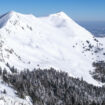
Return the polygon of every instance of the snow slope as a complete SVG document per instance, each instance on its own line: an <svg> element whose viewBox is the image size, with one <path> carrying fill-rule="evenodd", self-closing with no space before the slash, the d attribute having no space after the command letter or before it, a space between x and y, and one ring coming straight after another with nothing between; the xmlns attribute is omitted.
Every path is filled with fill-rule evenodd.
<svg viewBox="0 0 105 105"><path fill-rule="evenodd" d="M2 80L0 76L0 105L32 105L32 104L30 99L27 95L25 99L20 99L16 94L17 92L13 89L11 88L13 87L9 87L6 83L5 84ZM4 93L5 90L6 93Z"/></svg>
<svg viewBox="0 0 105 105"><path fill-rule="evenodd" d="M89 83L96 85L103 85L92 78L89 72L93 70L92 63L93 61L105 59L105 58L102 54L103 50L98 51L98 47L97 43L99 43L101 48L102 47L101 43L97 41L95 37L89 32L87 30L80 26L69 17L63 12L58 13L50 15L46 17L36 17L32 15L26 15L12 11L1 16L0 19L0 64L4 67L5 67L7 62L12 66L14 66L20 70L23 70L24 68L28 68L31 70L34 68L48 68L52 67L58 69L56 70L60 70L70 73L68 74L74 77L79 77L79 78L83 77L83 79ZM98 53L95 53L96 50Z"/></svg>
<svg viewBox="0 0 105 105"><path fill-rule="evenodd" d="M9 68L5 64L8 63L12 66L19 69L20 71L28 67L31 71L34 68L48 68L52 67L58 70L61 70L67 72L70 76L82 78L89 83L94 84L92 85L102 86L102 83L100 83L93 79L91 75L90 76L90 71L92 71L95 69L91 66L94 61L103 60L105 59L105 57L103 54L105 50L103 49L105 44L102 44L105 42L101 39L94 38L92 34L82 27L80 26L69 17L63 12L58 13L50 15L46 17L36 17L32 15L26 15L12 11L0 16L0 67L5 68L10 72ZM2 82L2 79L0 79L0 105L4 105L8 103L8 105L14 105L14 104L18 105L22 103L22 104L27 105L31 105L31 101L27 98L24 100L17 97L15 93L16 93L15 90L10 87ZM6 90L6 94L3 93L4 90Z"/></svg>

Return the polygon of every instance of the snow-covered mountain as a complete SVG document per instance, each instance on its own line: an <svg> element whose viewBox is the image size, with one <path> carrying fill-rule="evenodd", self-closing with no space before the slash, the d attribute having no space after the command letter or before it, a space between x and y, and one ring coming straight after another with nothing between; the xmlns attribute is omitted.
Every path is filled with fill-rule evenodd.
<svg viewBox="0 0 105 105"><path fill-rule="evenodd" d="M24 70L22 69L28 68L31 70L34 68L48 68L52 67L58 70L61 70L67 72L70 76L82 78L87 82L96 85L100 86L102 84L93 79L91 75L89 73L95 69L91 66L94 61L99 61L105 59L103 46L104 40L102 43L102 39L98 39L93 36L92 34L82 27L75 22L63 12L61 12L47 16L48 17L36 17L32 15L26 15L22 14L12 11L0 16L0 65L2 68L6 68L9 72L10 70L6 65L8 62L10 66L13 66L19 70ZM5 96L1 94L0 93L0 97L2 97L5 101L8 97L8 100L10 100L10 104L11 105L11 103L15 103L15 100L20 103L25 101L17 98L14 99L13 98L15 95L15 91L9 87L5 84L2 84L2 80L0 80L0 92L1 92L5 89L11 93L13 94L11 96L8 92L7 95L9 96ZM26 103L26 105L31 105L31 103ZM1 105L2 101L0 104Z"/></svg>
<svg viewBox="0 0 105 105"><path fill-rule="evenodd" d="M25 15L12 11L0 16L0 64L2 67L6 67L5 63L9 63L12 66L14 66L20 70L25 69L23 68L28 68L32 70L34 68L49 68L51 67L70 73L68 74L74 77L79 77L79 78L83 77L84 80L95 85L99 85L99 83L93 79L89 72L93 70L92 63L93 62L97 60L100 60L105 59L105 57L103 54L103 50L101 50L102 45L92 34L82 27L80 26L69 17L63 12L61 12L47 16L48 17L36 17L32 15Z"/></svg>

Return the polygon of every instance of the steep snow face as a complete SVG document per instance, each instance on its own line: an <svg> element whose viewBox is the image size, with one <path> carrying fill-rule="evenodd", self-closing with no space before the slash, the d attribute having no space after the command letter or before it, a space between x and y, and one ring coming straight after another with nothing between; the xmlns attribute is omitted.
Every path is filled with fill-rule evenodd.
<svg viewBox="0 0 105 105"><path fill-rule="evenodd" d="M7 22L11 17L12 16L14 12L12 11L10 12L9 12L5 14L0 16L0 28L2 28Z"/></svg>
<svg viewBox="0 0 105 105"><path fill-rule="evenodd" d="M63 12L62 12L55 14L50 15L47 17L39 17L39 18L32 15L25 15L18 13L12 11L0 17L0 55L0 64L4 67L7 62L12 66L14 66L20 70L25 69L23 68L28 68L31 70L34 68L48 68L52 67L58 70L61 70L66 72L70 75L74 77L79 77L79 78L83 77L83 79L89 83L96 85L101 85L103 84L99 83L92 78L89 72L93 70L92 63L93 61L105 59L105 58L102 54L103 52L102 48L102 44L89 32L87 30L80 26L76 23L69 17ZM99 48L98 44L99 46L100 44L100 50Z"/></svg>

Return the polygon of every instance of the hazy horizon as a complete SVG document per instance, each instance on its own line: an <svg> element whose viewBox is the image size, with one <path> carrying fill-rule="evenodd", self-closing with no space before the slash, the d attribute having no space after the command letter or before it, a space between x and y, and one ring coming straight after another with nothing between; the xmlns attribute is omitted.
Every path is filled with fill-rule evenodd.
<svg viewBox="0 0 105 105"><path fill-rule="evenodd" d="M12 10L22 13L27 14L31 14L31 13L35 15L36 16L44 16L54 13L58 12L63 11L73 19L73 20L78 21L105 21L105 11L104 13L105 7L105 1L103 0L98 1L100 0L26 0L28 1L22 0L23 1L19 0L8 0L10 1L6 0L2 0L4 1L0 1L0 14L2 14Z"/></svg>

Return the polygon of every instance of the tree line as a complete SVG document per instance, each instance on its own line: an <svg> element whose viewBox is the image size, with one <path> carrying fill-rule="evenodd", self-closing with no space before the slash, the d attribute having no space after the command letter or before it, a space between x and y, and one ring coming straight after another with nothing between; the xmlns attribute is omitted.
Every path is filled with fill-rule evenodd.
<svg viewBox="0 0 105 105"><path fill-rule="evenodd" d="M32 100L33 105L105 105L105 87L97 87L89 84L84 81L83 80L83 79L74 78L70 77L67 73L60 71L56 71L55 69L51 68L49 69L45 69L43 70L39 69L35 69L31 71L27 69L28 70L21 71L20 73L16 72L11 73L13 74L7 72L5 68L5 70L1 70L0 68L0 75L1 75L3 80L10 86L12 85L13 88L17 91L17 95L22 98L25 98L25 96L30 96ZM15 68L12 67L12 69L15 69ZM17 69L15 70L17 71Z"/></svg>

